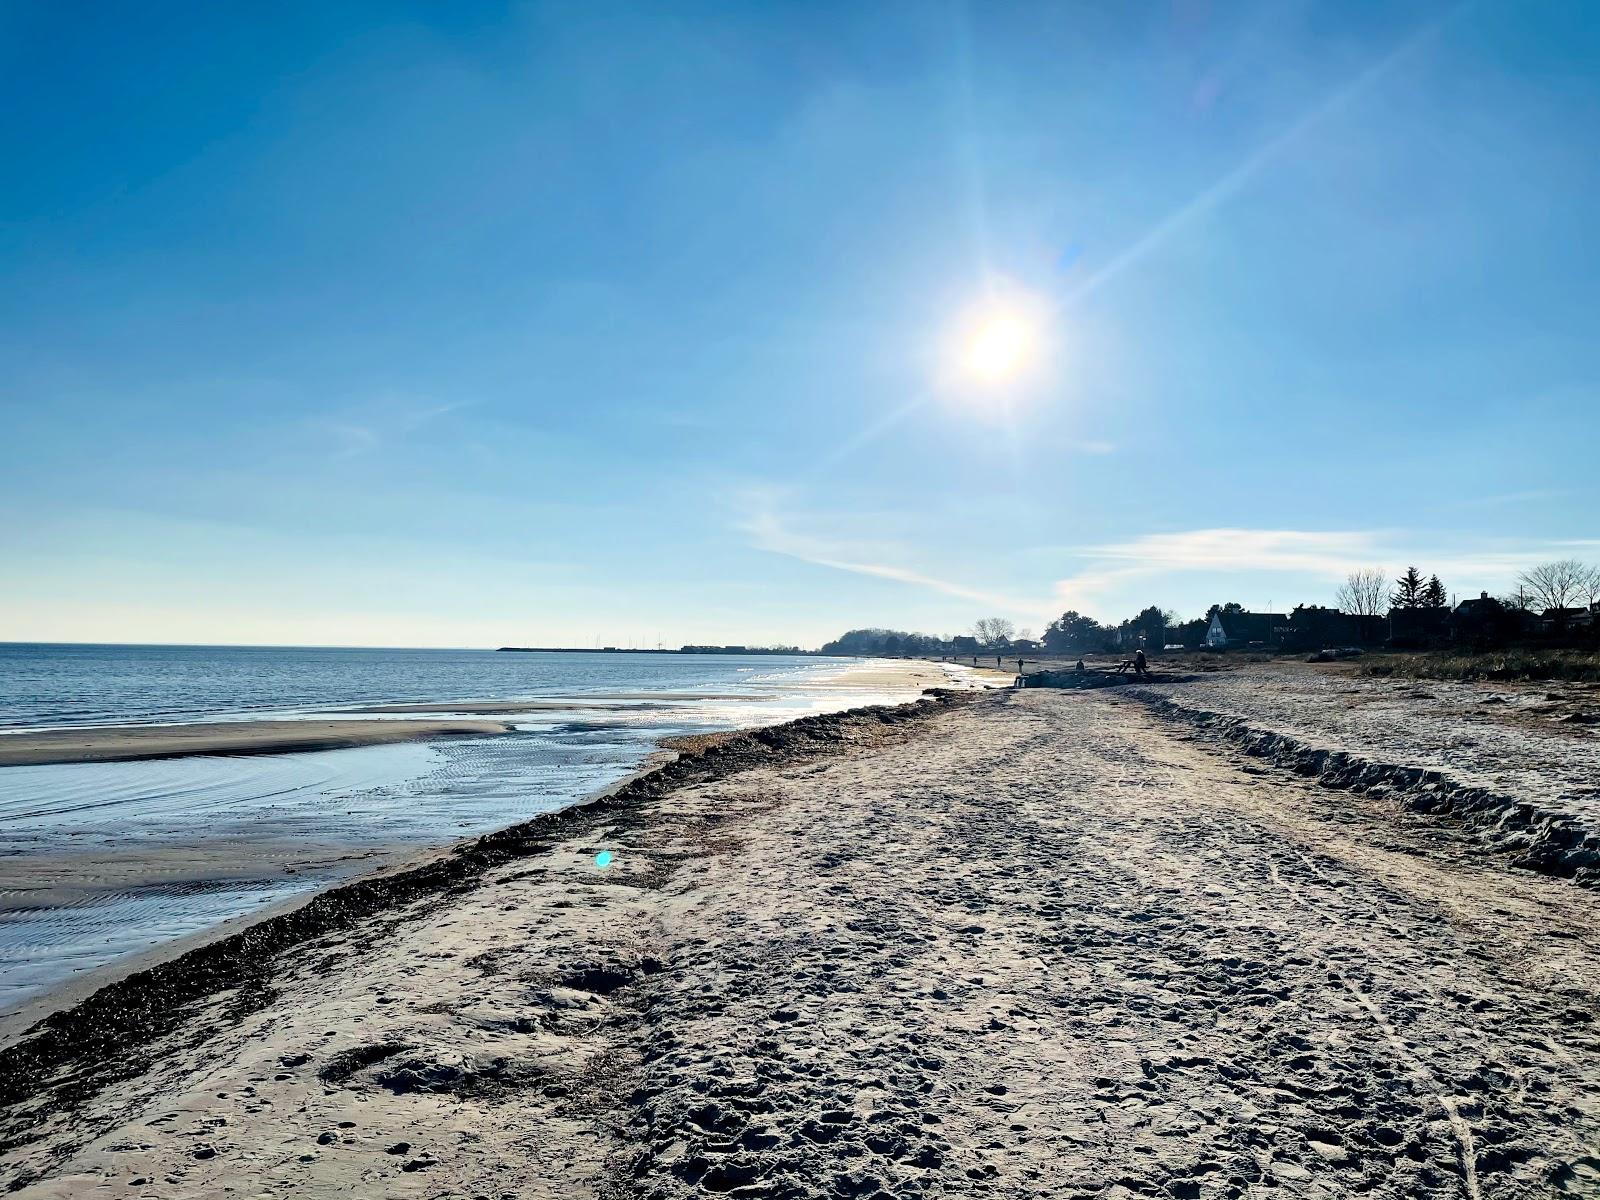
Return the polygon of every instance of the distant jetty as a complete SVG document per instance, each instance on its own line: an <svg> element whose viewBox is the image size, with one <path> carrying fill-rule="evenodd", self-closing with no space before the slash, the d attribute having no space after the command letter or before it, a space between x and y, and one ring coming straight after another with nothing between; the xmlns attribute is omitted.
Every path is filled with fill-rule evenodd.
<svg viewBox="0 0 1600 1200"><path fill-rule="evenodd" d="M797 647L751 647L739 645L714 646L710 645L686 645L676 649L637 649L612 646L596 647L540 647L504 646L497 648L497 652L542 653L668 654L717 655L814 656L820 652L803 650Z"/></svg>

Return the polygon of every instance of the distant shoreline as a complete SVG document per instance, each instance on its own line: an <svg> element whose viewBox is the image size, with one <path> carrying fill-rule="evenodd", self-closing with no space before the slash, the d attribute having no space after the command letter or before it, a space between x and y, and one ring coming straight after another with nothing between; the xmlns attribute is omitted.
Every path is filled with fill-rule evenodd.
<svg viewBox="0 0 1600 1200"><path fill-rule="evenodd" d="M839 655L822 655L820 651L807 651L795 649L762 649L739 646L718 647L702 646L686 646L678 648L668 648L580 647L552 647L500 646L494 652L532 653L688 655L813 657L855 657Z"/></svg>

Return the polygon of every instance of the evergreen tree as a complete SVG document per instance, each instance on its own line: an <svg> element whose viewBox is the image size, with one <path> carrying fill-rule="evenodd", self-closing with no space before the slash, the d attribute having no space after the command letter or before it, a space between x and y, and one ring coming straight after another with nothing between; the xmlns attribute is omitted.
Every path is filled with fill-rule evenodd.
<svg viewBox="0 0 1600 1200"><path fill-rule="evenodd" d="M1390 596L1391 607L1398 609L1415 609L1423 606L1423 594L1426 585L1417 569L1413 566L1407 568L1405 574L1397 579L1396 589Z"/></svg>
<svg viewBox="0 0 1600 1200"><path fill-rule="evenodd" d="M1432 575L1423 589L1421 599L1424 607L1435 609L1447 607L1447 598L1444 586L1437 575Z"/></svg>
<svg viewBox="0 0 1600 1200"><path fill-rule="evenodd" d="M1054 653L1080 652L1098 646L1104 635L1104 631L1098 622L1073 610L1069 610L1048 627L1043 636L1044 645Z"/></svg>

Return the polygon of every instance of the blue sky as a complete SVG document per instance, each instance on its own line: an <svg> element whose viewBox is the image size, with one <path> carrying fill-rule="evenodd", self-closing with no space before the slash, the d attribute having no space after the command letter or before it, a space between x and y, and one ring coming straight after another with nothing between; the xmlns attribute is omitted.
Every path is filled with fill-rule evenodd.
<svg viewBox="0 0 1600 1200"><path fill-rule="evenodd" d="M821 640L857 624L955 632L992 613L1036 629L1067 606L1114 619L1154 602L1192 616L1213 602L1328 602L1346 569L1415 563L1464 595L1505 587L1525 564L1552 557L1600 558L1600 153L1600 17L1590 3L1178 3L1151 4L26 5L0 7L0 417L0 639L443 645ZM967 315L996 296L1025 305L1039 348L1023 377L992 388L952 380L948 362Z"/></svg>

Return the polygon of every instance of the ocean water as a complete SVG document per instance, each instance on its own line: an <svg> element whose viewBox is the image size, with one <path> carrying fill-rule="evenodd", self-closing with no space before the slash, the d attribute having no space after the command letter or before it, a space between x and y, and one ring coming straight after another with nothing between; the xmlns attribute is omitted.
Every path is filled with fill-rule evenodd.
<svg viewBox="0 0 1600 1200"><path fill-rule="evenodd" d="M751 656L0 644L0 738L8 731L75 726L319 717L372 704L421 703L447 715L453 702L536 699L550 708L493 717L515 726L511 735L306 753L0 768L0 1014L75 975L341 879L397 854L497 828L566 806L636 770L665 736L773 723L808 713L911 698L912 691L840 686L867 665L860 660Z"/></svg>
<svg viewBox="0 0 1600 1200"><path fill-rule="evenodd" d="M851 660L758 656L603 653L542 654L463 650L403 650L318 648L0 644L0 729L136 723L170 723L219 718L261 718L363 704L537 698L638 691L751 692L824 674Z"/></svg>

